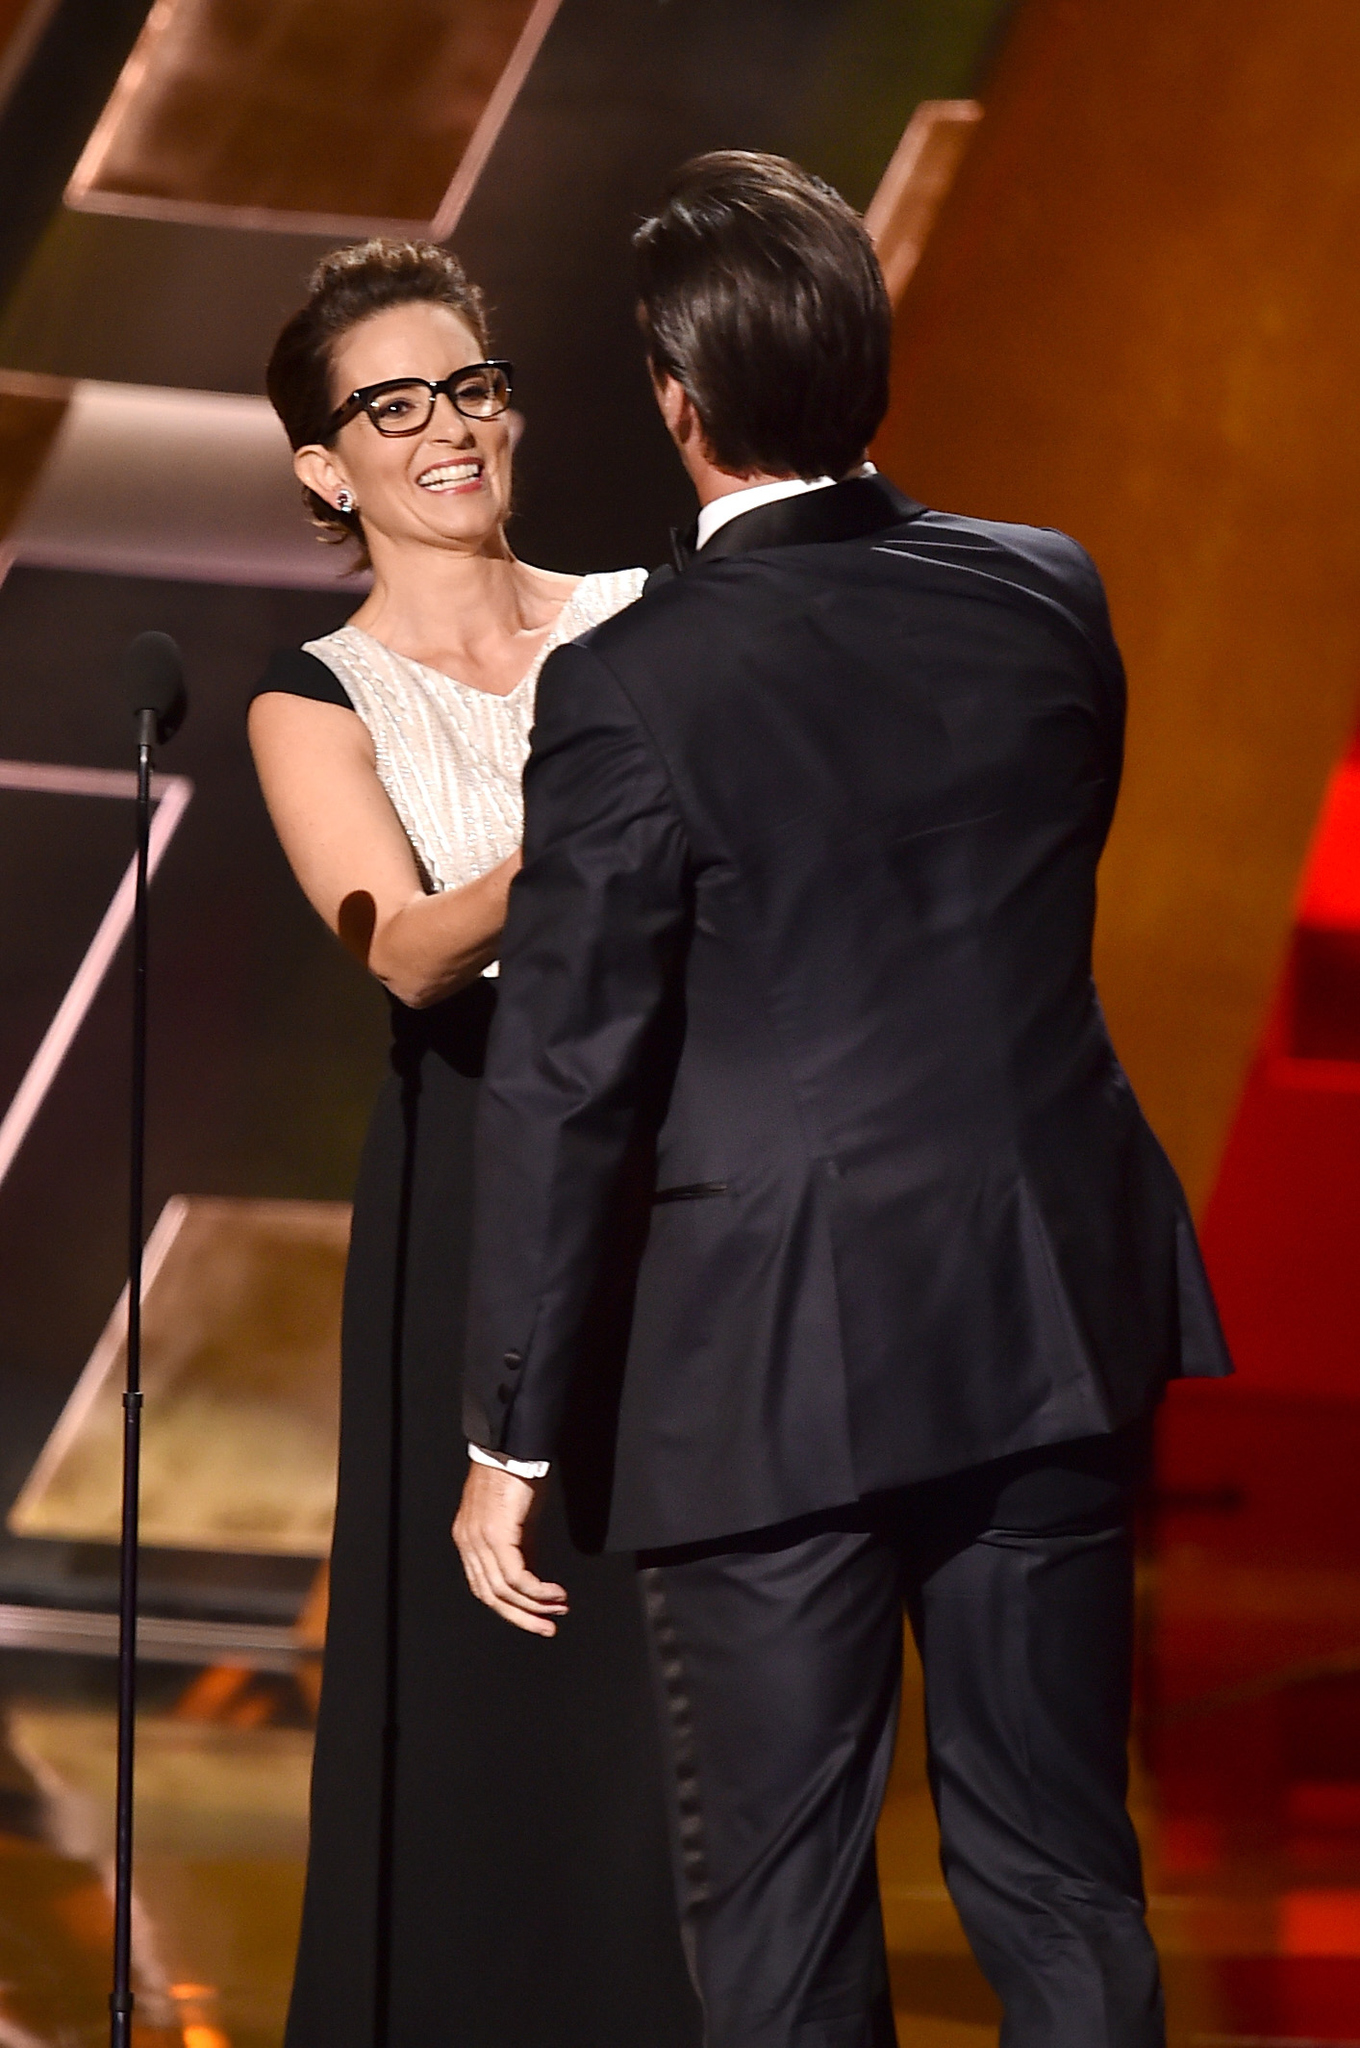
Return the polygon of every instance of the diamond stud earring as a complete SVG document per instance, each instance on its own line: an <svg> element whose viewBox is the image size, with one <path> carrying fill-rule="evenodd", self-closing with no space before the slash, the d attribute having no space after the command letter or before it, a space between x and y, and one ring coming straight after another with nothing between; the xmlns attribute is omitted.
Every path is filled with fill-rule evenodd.
<svg viewBox="0 0 1360 2048"><path fill-rule="evenodd" d="M337 502L337 509L346 514L353 512L355 508L355 500L350 490L346 488L340 492Z"/></svg>

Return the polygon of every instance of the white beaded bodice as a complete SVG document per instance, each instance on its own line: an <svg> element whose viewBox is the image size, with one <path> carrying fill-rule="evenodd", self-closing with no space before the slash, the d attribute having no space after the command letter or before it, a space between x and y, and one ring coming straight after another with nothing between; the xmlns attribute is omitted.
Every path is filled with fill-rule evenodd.
<svg viewBox="0 0 1360 2048"><path fill-rule="evenodd" d="M521 843L523 827L522 771L528 753L538 675L550 652L626 607L640 594L646 571L634 569L586 575L566 603L526 675L503 697L473 687L389 648L352 624L305 646L335 672L373 738L378 774L407 833L430 890L465 886L509 856Z"/></svg>

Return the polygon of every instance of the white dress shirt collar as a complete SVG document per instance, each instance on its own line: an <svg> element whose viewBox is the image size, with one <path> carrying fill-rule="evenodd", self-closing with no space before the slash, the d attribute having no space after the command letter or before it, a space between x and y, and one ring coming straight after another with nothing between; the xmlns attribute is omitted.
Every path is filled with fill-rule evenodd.
<svg viewBox="0 0 1360 2048"><path fill-rule="evenodd" d="M726 494L702 507L698 516L696 550L701 550L716 531L733 519L758 507L798 495L832 486L837 480L828 475L810 481L798 478L787 478L748 487ZM856 474L864 477L876 474L874 465L866 462Z"/></svg>

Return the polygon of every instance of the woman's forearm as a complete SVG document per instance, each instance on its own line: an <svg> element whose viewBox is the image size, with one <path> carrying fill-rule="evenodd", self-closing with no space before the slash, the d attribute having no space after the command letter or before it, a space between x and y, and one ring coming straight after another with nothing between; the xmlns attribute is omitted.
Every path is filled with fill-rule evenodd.
<svg viewBox="0 0 1360 2048"><path fill-rule="evenodd" d="M372 898L360 894L347 899L340 907L339 928L343 941L398 1000L413 1008L427 1007L470 983L496 958L506 914L509 885L521 862L518 852L485 875L460 888L417 897L379 921Z"/></svg>

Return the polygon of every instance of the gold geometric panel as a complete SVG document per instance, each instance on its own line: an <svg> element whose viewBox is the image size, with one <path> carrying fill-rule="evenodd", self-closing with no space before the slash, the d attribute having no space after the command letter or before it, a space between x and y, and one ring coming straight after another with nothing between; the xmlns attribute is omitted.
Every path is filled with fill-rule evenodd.
<svg viewBox="0 0 1360 2048"><path fill-rule="evenodd" d="M323 1557L328 1553L334 1508L338 1434L340 1309L351 1210L345 1203L180 1197L169 1200L146 1246L143 1297L141 1540L148 1545L211 1551ZM119 1535L126 1315L126 1289L7 1520L16 1535L112 1543Z"/></svg>
<svg viewBox="0 0 1360 2048"><path fill-rule="evenodd" d="M4 541L39 478L68 409L70 388L54 379L26 376L12 372L0 372L0 544Z"/></svg>
<svg viewBox="0 0 1360 2048"><path fill-rule="evenodd" d="M5 422L16 373L0 372L0 509L11 486L27 475L25 492L3 540L17 563L38 567L243 584L254 587L337 588L334 552L318 546L300 515L286 440L266 399L251 395L87 380L73 383L44 459L39 448L22 470L20 447L12 449ZM15 415L13 435L16 440L27 416ZM203 491L203 475L213 477L213 491Z"/></svg>
<svg viewBox="0 0 1360 2048"><path fill-rule="evenodd" d="M875 448L876 461L917 498L948 510L1064 528L1089 548L1104 576L1129 673L1129 746L1124 790L1102 876L1096 971L1115 1044L1196 1204L1206 1197L1288 940L1295 886L1326 782L1353 729L1360 672L1360 164L1354 95L1360 68L1360 9L1354 1L1142 0L1138 6L1029 0L1012 12L981 122L898 313L891 410Z"/></svg>
<svg viewBox="0 0 1360 2048"><path fill-rule="evenodd" d="M864 216L864 225L873 240L890 299L896 304L902 298L984 110L977 100L923 100L916 107Z"/></svg>
<svg viewBox="0 0 1360 2048"><path fill-rule="evenodd" d="M236 2048L282 2040L296 1942L306 1848L312 1738L309 1728L217 1724L146 1710L137 1721L137 1849L132 1935L139 2048ZM0 1877L8 1968L0 2036L5 2048L98 2042L107 2032L107 1955L111 1922L117 1734L113 1712L46 1702L34 1689L5 1715L11 1775L39 1795L40 1841L7 1841Z"/></svg>
<svg viewBox="0 0 1360 2048"><path fill-rule="evenodd" d="M355 0L158 0L71 180L66 202L81 209L174 220L343 234L396 226L449 234L558 6L560 0Z"/></svg>

